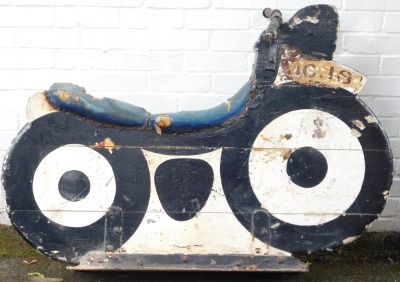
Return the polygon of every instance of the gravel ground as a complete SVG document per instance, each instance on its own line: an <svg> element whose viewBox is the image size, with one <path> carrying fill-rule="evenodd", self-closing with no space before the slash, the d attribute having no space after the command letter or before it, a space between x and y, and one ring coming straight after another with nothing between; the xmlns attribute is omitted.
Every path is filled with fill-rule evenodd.
<svg viewBox="0 0 400 282"><path fill-rule="evenodd" d="M66 269L67 264L49 259L37 252L20 238L12 227L0 225L0 281L72 281L76 282L83 281L105 282L110 281L172 281L176 282L185 281L195 282L200 281L302 281L400 281L400 233L368 233L353 243L335 251L305 256L297 256L301 260L309 264L309 272L297 274L280 273L276 274L266 273L246 273L176 272L76 272Z"/></svg>

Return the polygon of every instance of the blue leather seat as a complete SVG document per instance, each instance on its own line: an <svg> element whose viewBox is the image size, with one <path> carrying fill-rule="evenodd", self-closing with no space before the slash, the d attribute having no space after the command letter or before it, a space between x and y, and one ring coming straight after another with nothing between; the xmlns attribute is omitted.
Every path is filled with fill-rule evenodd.
<svg viewBox="0 0 400 282"><path fill-rule="evenodd" d="M57 83L52 85L50 89L46 92L46 96L50 104L59 110L74 113L82 117L87 118L102 123L124 126L141 127L157 127L157 119L162 116L167 116L169 121L167 129L172 131L183 130L191 130L216 126L221 124L243 112L248 101L252 90L252 82L248 81L237 93L226 102L212 108L198 111L185 111L174 113L169 113L151 114L144 109L131 104L114 99L108 98L102 98L100 99L86 93L85 88L69 83Z"/></svg>

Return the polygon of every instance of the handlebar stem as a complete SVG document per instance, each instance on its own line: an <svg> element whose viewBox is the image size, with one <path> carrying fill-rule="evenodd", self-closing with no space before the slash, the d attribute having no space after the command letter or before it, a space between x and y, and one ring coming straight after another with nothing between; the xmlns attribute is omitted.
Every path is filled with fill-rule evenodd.
<svg viewBox="0 0 400 282"><path fill-rule="evenodd" d="M282 15L282 14L279 10L275 10L268 8L267 8L263 10L263 16L266 18L270 18L271 20L270 24L266 30L264 37L264 40L268 41L272 41L278 39L279 37L279 29L283 22Z"/></svg>

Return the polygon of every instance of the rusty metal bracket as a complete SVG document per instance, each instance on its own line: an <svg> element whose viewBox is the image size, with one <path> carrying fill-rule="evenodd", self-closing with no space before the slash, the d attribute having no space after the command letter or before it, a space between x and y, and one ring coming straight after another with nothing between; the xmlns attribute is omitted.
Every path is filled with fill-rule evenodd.
<svg viewBox="0 0 400 282"><path fill-rule="evenodd" d="M130 271L227 271L250 272L308 272L308 265L291 256L260 256L238 255L187 255L183 254L163 255L144 255L146 254L135 255L123 253L119 254L99 252L89 252L81 259L81 263L77 266L69 266L68 269L78 271L96 271L107 270Z"/></svg>

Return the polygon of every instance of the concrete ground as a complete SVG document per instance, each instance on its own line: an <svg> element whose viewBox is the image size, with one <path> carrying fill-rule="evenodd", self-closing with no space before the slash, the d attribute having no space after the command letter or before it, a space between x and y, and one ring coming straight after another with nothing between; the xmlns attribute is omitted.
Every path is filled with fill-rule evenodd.
<svg viewBox="0 0 400 282"><path fill-rule="evenodd" d="M14 230L11 226L0 225L0 281L72 281L76 282L83 281L103 282L110 281L161 281L172 282L189 281L193 282L202 281L286 281L400 281L400 233L368 233L353 243L334 251L306 256L297 256L301 260L309 264L309 272L297 274L281 273L277 274L265 273L231 273L155 272L74 272L66 269L66 264L49 259L37 252L25 242Z"/></svg>

